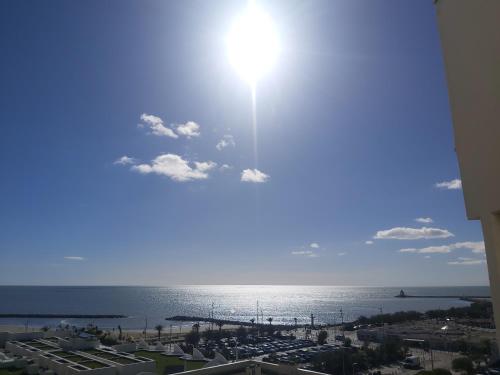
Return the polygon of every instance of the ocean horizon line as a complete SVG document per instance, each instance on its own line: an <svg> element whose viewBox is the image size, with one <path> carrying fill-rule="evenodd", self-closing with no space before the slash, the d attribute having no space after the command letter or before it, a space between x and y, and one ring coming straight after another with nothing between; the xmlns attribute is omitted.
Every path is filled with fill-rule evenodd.
<svg viewBox="0 0 500 375"><path fill-rule="evenodd" d="M432 288L475 287L489 287L489 285L479 284L454 284L432 285L353 285L331 284L278 284L269 283L265 284L170 284L166 285L140 284L0 284L0 287L133 287L156 288L183 287L222 287L226 286L239 287L267 287L271 286L278 287L327 287L350 288Z"/></svg>

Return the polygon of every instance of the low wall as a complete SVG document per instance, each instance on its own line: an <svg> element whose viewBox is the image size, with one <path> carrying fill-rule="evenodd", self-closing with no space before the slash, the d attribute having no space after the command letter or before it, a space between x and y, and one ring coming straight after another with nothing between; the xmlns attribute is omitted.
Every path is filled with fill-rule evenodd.
<svg viewBox="0 0 500 375"><path fill-rule="evenodd" d="M246 361L234 362L232 363L195 370L187 371L182 374L189 375L219 375L223 374L240 375L324 375L323 373L301 369L294 366L273 364L269 363L252 361L251 359Z"/></svg>
<svg viewBox="0 0 500 375"><path fill-rule="evenodd" d="M137 350L137 345L134 343L126 343L124 344L120 344L112 346L112 348L116 350L118 352L124 352L129 353L133 352Z"/></svg>

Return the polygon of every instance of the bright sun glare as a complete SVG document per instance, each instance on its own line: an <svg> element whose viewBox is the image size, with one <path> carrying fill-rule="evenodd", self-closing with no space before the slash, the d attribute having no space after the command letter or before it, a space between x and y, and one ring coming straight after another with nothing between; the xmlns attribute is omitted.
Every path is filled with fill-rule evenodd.
<svg viewBox="0 0 500 375"><path fill-rule="evenodd" d="M279 54L279 40L272 20L270 16L251 1L248 6L245 12L236 19L232 25L226 41L229 60L241 77L247 81L250 85L254 86L257 80L270 70L274 64Z"/></svg>

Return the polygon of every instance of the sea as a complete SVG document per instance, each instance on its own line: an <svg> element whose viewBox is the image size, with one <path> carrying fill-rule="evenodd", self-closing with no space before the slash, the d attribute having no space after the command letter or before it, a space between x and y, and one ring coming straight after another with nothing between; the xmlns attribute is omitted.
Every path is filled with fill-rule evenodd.
<svg viewBox="0 0 500 375"><path fill-rule="evenodd" d="M165 321L165 318L178 315L208 317L211 313L216 318L246 322L260 314L258 319L273 317L273 324L293 324L296 317L299 323L309 323L313 313L317 324L335 324L342 320L351 321L362 315L367 316L383 313L413 310L422 312L433 309L467 306L468 302L452 298L395 298L402 288L396 287L305 286L277 285L197 285L190 286L147 287L139 286L0 286L0 314L110 314L127 316L119 319L40 319L0 318L0 325L20 325L30 327L69 325L79 327L94 324L104 328L115 328L119 325L127 329L151 329L158 324L176 327L193 325L188 322ZM406 294L419 296L490 296L489 287L474 286L468 287L403 287Z"/></svg>

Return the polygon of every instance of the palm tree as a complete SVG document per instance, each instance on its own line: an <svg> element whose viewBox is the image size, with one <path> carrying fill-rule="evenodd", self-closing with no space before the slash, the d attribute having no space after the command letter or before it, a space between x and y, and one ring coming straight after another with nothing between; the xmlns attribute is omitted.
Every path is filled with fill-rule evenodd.
<svg viewBox="0 0 500 375"><path fill-rule="evenodd" d="M219 331L220 333L224 324L222 321L218 321L216 324L219 328Z"/></svg>
<svg viewBox="0 0 500 375"><path fill-rule="evenodd" d="M196 330L197 334L199 331L200 325L199 323L195 323L192 327L195 332Z"/></svg>
<svg viewBox="0 0 500 375"><path fill-rule="evenodd" d="M250 320L252 327L254 327L255 319L253 318L251 319Z"/></svg>
<svg viewBox="0 0 500 375"><path fill-rule="evenodd" d="M274 318L270 317L266 319L268 320L266 321L268 321L271 326L273 319Z"/></svg>
<svg viewBox="0 0 500 375"><path fill-rule="evenodd" d="M160 342L161 338L161 332L162 332L164 328L162 325L158 325L156 326L155 327L155 328L158 332L158 339Z"/></svg>

